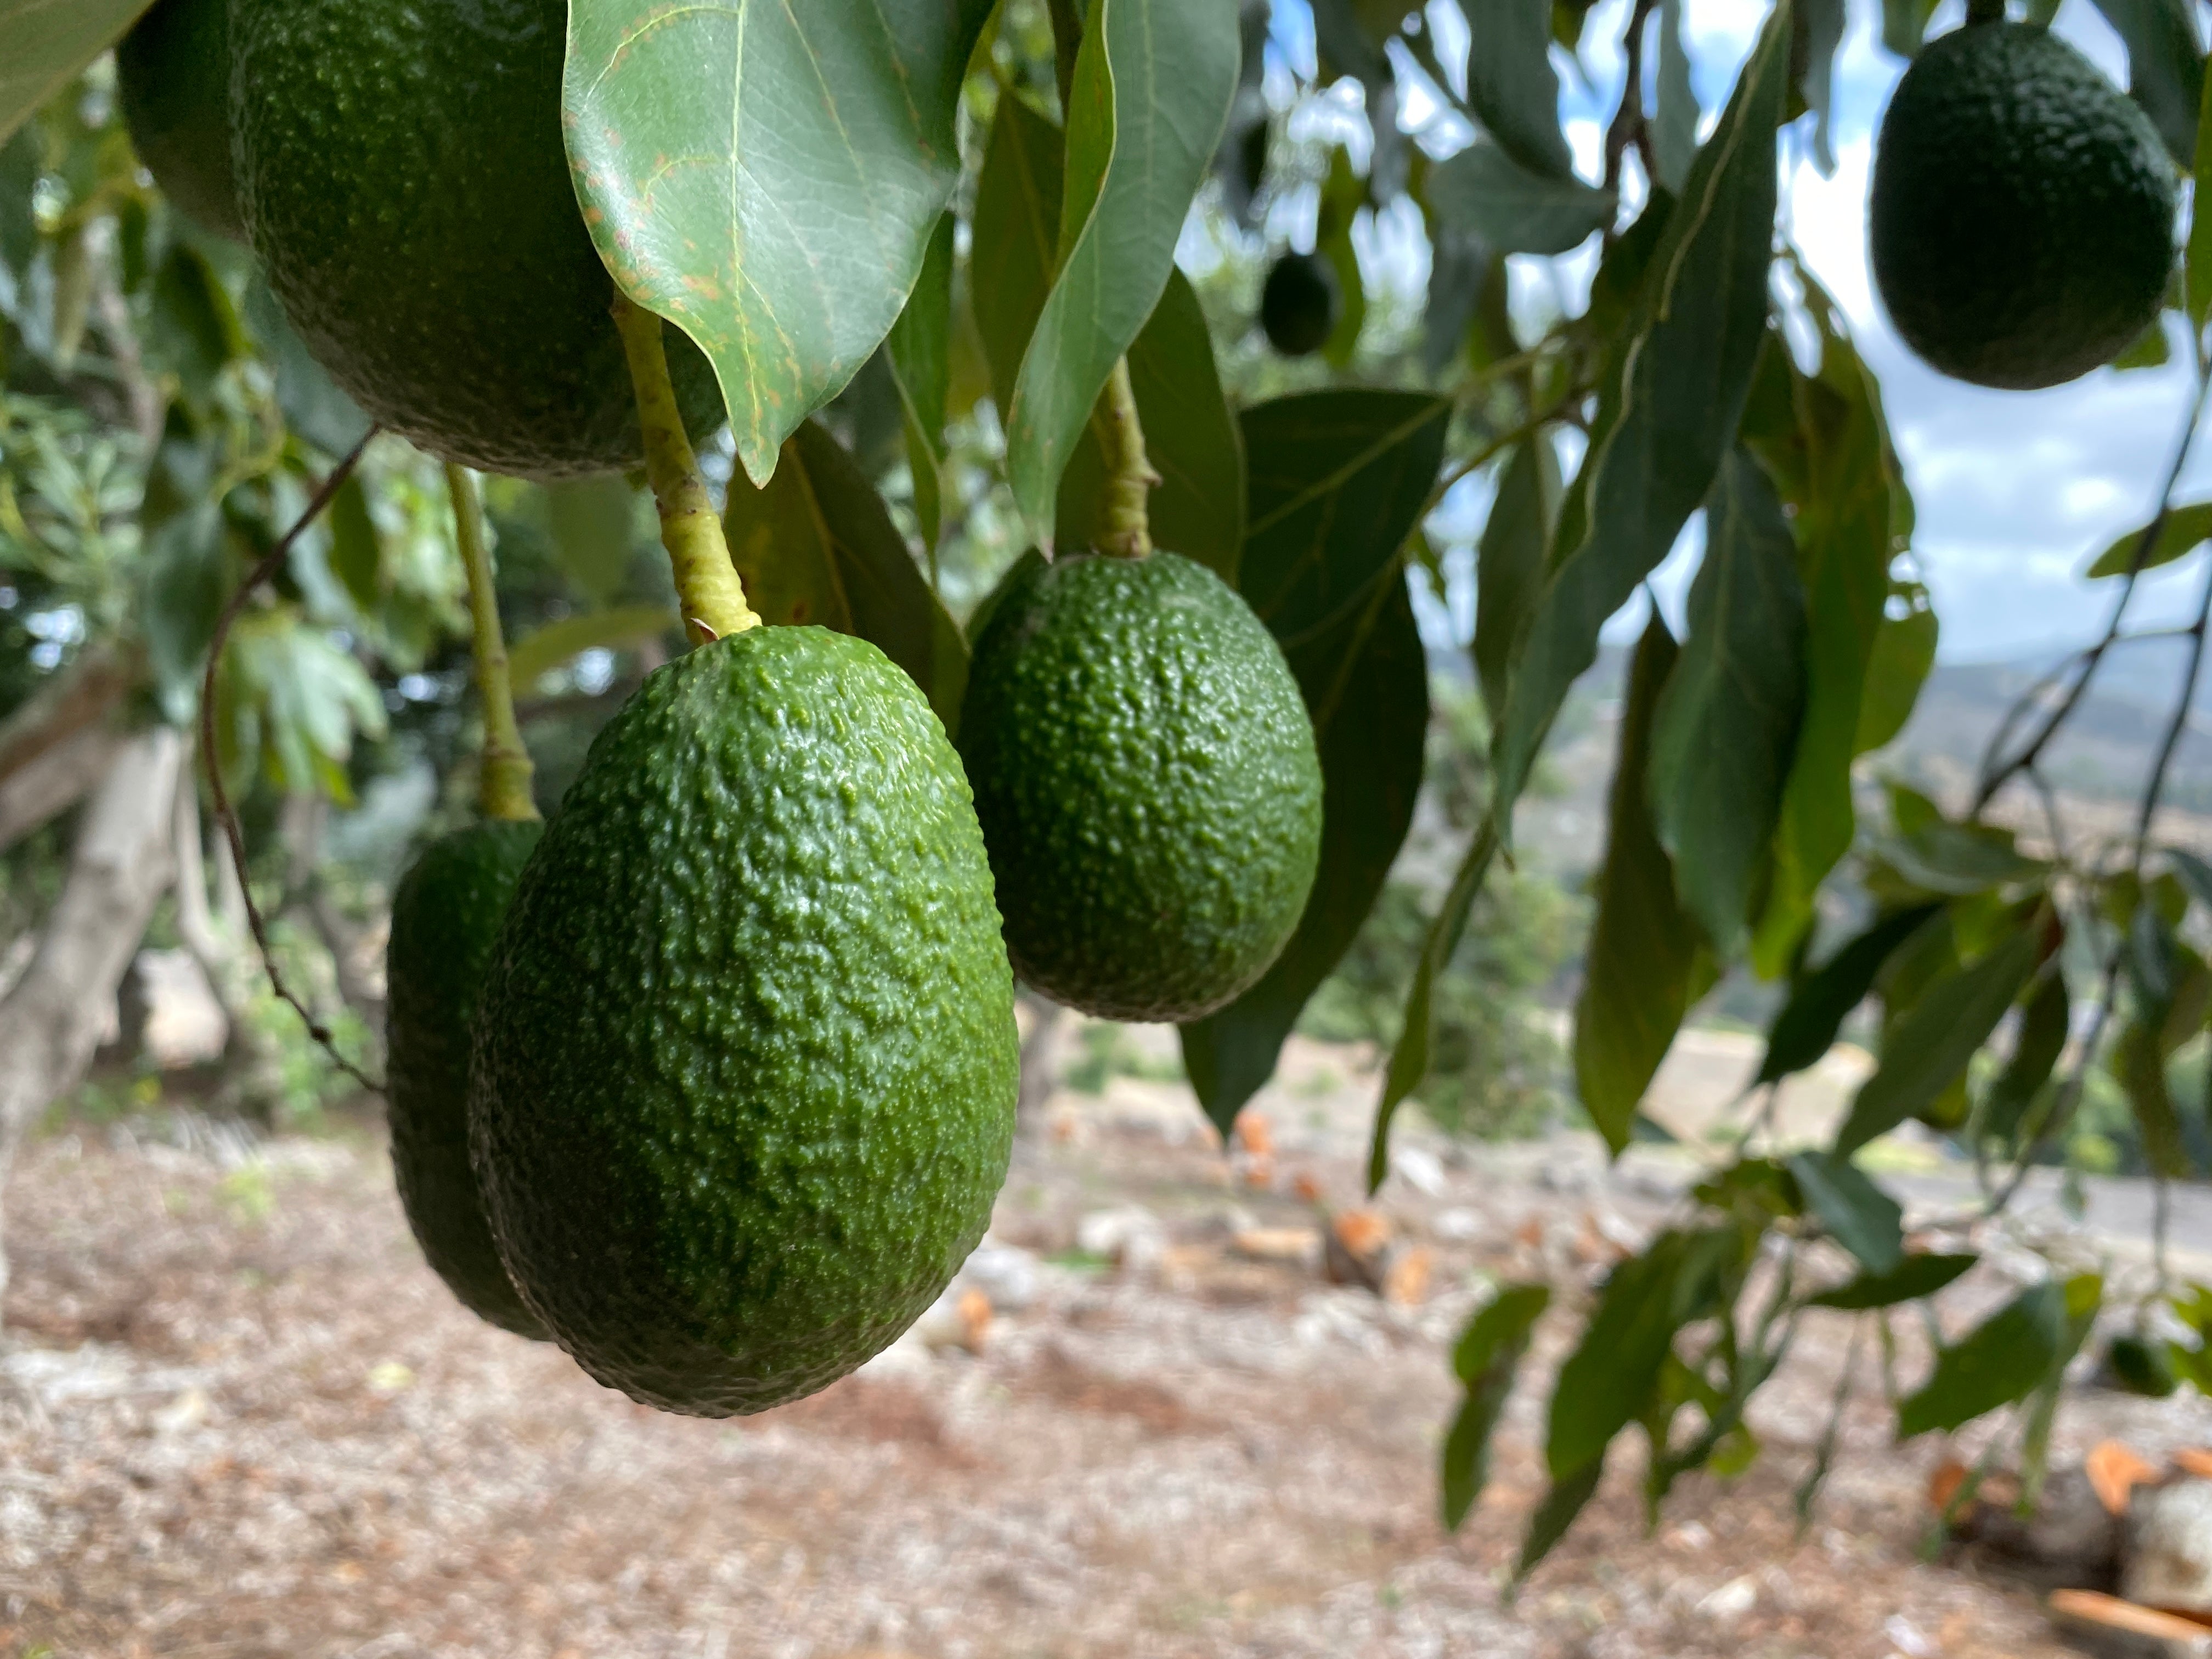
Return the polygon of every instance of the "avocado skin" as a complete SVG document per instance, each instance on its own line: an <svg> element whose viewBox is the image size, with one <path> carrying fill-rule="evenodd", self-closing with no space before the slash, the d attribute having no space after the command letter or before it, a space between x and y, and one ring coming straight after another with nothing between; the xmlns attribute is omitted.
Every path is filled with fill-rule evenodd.
<svg viewBox="0 0 2212 1659"><path fill-rule="evenodd" d="M1173 554L1158 552L1139 561L1086 555L1040 567L1006 593L977 640L959 734L992 861L1015 971L1048 997L1101 1017L1136 1021L1188 1021L1227 1004L1265 973L1297 926L1315 876L1321 833L1322 779L1310 716L1279 647L1244 601L1208 569Z"/></svg>
<svg viewBox="0 0 2212 1659"><path fill-rule="evenodd" d="M480 1009L471 1095L473 1149L501 1254L525 1300L593 1377L655 1407L708 1417L757 1412L822 1389L888 1346L934 1300L983 1233L1010 1156L1019 1065L1011 983L981 835L957 757L920 690L871 644L813 627L757 628L700 647L654 672L602 732L520 882Z"/></svg>
<svg viewBox="0 0 2212 1659"><path fill-rule="evenodd" d="M567 9L562 0L231 0L235 152L245 220L277 299L314 357L371 416L437 456L484 470L543 479L634 467L643 455L626 361L609 312L614 289L585 228L562 149L560 101ZM694 436L710 433L725 417L711 367L683 335L665 331L678 399Z"/></svg>
<svg viewBox="0 0 2212 1659"><path fill-rule="evenodd" d="M241 242L246 236L233 172L228 97L229 57L228 0L157 0L115 47L118 102L137 155L169 201L203 229Z"/></svg>
<svg viewBox="0 0 2212 1659"><path fill-rule="evenodd" d="M461 1302L488 1322L524 1336L544 1340L548 1334L515 1291L499 1259L470 1158L467 1093L471 1042L471 1019L503 919L525 863L544 832L542 822L480 822L432 842L404 876L394 895L386 960L387 997L386 1092L393 1164L402 1204L426 1259Z"/></svg>
<svg viewBox="0 0 2212 1659"><path fill-rule="evenodd" d="M1870 195L1870 245L1875 283L1899 335L1929 364L1952 377L2000 389L2036 389L2069 380L2114 358L2155 320L2172 263L2176 187L2165 149L2147 117L2070 46L2032 24L1996 22L1968 26L1930 42L1902 77L1881 127Z"/></svg>
<svg viewBox="0 0 2212 1659"><path fill-rule="evenodd" d="M1328 262L1316 254L1291 252L1282 256L1271 269L1263 284L1260 315L1263 329L1273 349L1285 357L1304 357L1321 349L1334 332L1341 307L1336 274Z"/></svg>

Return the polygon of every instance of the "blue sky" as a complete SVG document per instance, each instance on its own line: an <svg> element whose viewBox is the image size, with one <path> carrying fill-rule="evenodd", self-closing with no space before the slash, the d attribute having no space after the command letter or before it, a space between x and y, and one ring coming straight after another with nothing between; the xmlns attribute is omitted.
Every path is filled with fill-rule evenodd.
<svg viewBox="0 0 2212 1659"><path fill-rule="evenodd" d="M1808 143L1790 144L1783 210L1792 235L1849 315L1864 355L1881 379L1895 438L1919 511L1915 550L1936 598L1947 660L1973 661L2037 655L2093 637L2106 621L2111 584L2085 585L2078 575L2092 553L2148 516L2179 432L2191 385L2182 365L2120 374L2103 370L2069 386L2036 393L1994 392L1948 380L1919 364L1895 337L1872 293L1865 254L1865 204L1875 129L1903 64L1878 46L1875 0L1849 0L1850 29L1838 69L1832 136L1838 168L1826 179L1810 164ZM1620 82L1618 44L1629 0L1603 0L1589 16L1583 60L1595 88L1566 76L1562 109L1578 157L1594 173L1601 129ZM1762 0L1686 0L1689 48L1708 120L1726 96L1767 8ZM2064 0L2055 26L2122 85L2125 55L2089 0ZM2193 611L2197 576L2169 572L2146 580L2130 618L2155 624ZM1572 291L1587 279L1588 253L1556 262L1516 258L1516 295L1540 307L1550 284ZM1310 63L1310 24L1297 0L1278 0L1276 42L1288 55ZM2183 500L2212 496L2212 442L2203 443L2185 475ZM1662 574L1662 603L1674 610L1696 551L1686 544ZM1384 224L1376 250L1399 282L1422 278L1385 251L1401 240ZM1963 0L1945 0L1933 30L1956 27ZM1409 124L1441 117L1416 97L1406 106ZM1474 517L1480 501L1453 504ZM1614 632L1641 621L1624 615Z"/></svg>

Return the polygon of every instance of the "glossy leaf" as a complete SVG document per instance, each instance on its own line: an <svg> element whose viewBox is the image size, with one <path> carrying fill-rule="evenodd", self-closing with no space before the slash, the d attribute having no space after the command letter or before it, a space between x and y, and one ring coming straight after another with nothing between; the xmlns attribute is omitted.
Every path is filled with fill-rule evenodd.
<svg viewBox="0 0 2212 1659"><path fill-rule="evenodd" d="M1814 159L1823 176L1833 176L1836 167L1831 134L1835 67L1846 24L1845 0L1796 0L1796 23L1803 36L1803 65L1798 82L1803 103L1815 119L1813 139Z"/></svg>
<svg viewBox="0 0 2212 1659"><path fill-rule="evenodd" d="M1657 100L1650 123L1650 136L1661 186L1677 196L1684 188L1695 154L1701 112L1692 82L1690 62L1683 38L1683 0L1662 0L1656 23L1658 46Z"/></svg>
<svg viewBox="0 0 2212 1659"><path fill-rule="evenodd" d="M356 609L365 616L374 611L382 594L382 545L359 472L349 475L332 498L326 511L331 543L330 567Z"/></svg>
<svg viewBox="0 0 2212 1659"><path fill-rule="evenodd" d="M562 574L596 606L609 606L622 591L630 568L637 507L637 492L624 477L611 476L559 481L544 486L548 526Z"/></svg>
<svg viewBox="0 0 2212 1659"><path fill-rule="evenodd" d="M1002 416L1012 402L1022 359L1052 284L1061 217L1065 144L1059 128L1011 89L999 101L977 183L969 267L970 305L991 372L993 394Z"/></svg>
<svg viewBox="0 0 2212 1659"><path fill-rule="evenodd" d="M123 34L148 4L148 0L0 0L0 142L8 138L35 110Z"/></svg>
<svg viewBox="0 0 2212 1659"><path fill-rule="evenodd" d="M1593 1460L1575 1474L1564 1480L1554 1480L1532 1516L1516 1569L1516 1579L1524 1578L1559 1541L1595 1493L1605 1471L1602 1457Z"/></svg>
<svg viewBox="0 0 2212 1659"><path fill-rule="evenodd" d="M2191 167L2196 158L2197 116L2203 95L2204 56L2192 5L2186 0L2094 0L2096 7L2125 45L2129 57L2130 95L2148 113L2178 166Z"/></svg>
<svg viewBox="0 0 2212 1659"><path fill-rule="evenodd" d="M1899 736L1908 723L1920 692L1934 666L1940 640L1939 617L1917 584L1911 593L1901 596L1909 607L1904 614L1886 617L1876 635L1867 668L1854 747L1862 755L1882 748Z"/></svg>
<svg viewBox="0 0 2212 1659"><path fill-rule="evenodd" d="M1504 1286L1468 1325L1454 1351L1454 1367L1467 1395L1446 1440L1442 1457L1441 1486L1443 1523L1448 1530L1456 1530L1487 1483L1491 1438L1509 1396L1518 1366L1528 1351L1535 1322L1549 1304L1550 1286L1533 1284Z"/></svg>
<svg viewBox="0 0 2212 1659"><path fill-rule="evenodd" d="M1762 879L1804 702L1805 599L1798 580L1796 544L1779 498L1757 462L1739 449L1723 461L1706 507L1706 549L1689 597L1689 632L1655 716L1649 787L1656 830L1672 859L1681 902L1723 955L1733 955L1744 933L1754 888Z"/></svg>
<svg viewBox="0 0 2212 1659"><path fill-rule="evenodd" d="M1551 62L1550 0L1486 0L1463 9L1469 35L1466 76L1468 102L1493 139L1523 168L1536 174L1564 179L1572 177L1572 161L1559 118L1559 82Z"/></svg>
<svg viewBox="0 0 2212 1659"><path fill-rule="evenodd" d="M1444 222L1473 231L1487 246L1499 252L1559 254L1572 249L1612 222L1618 204L1613 193L1590 186L1570 173L1561 176L1532 171L1498 143L1482 137L1431 169L1425 191L1429 204Z"/></svg>
<svg viewBox="0 0 2212 1659"><path fill-rule="evenodd" d="M872 486L854 461L818 423L808 422L786 443L783 463L763 490L733 475L725 521L731 553L752 607L770 624L815 623L871 641L916 681L948 731L955 730L967 678L967 650L959 630L932 591Z"/></svg>
<svg viewBox="0 0 2212 1659"><path fill-rule="evenodd" d="M1911 885L1926 893L1966 896L2023 883L2040 882L2048 873L2048 865L2018 853L2013 832L1996 826L1957 823L1939 818L1909 833L1876 838L1873 848L1882 862Z"/></svg>
<svg viewBox="0 0 2212 1659"><path fill-rule="evenodd" d="M1898 1435L1901 1441L1933 1430L1951 1431L1989 1412L2026 1397L2039 1383L2057 1352L2066 1327L2066 1292L2055 1280L2029 1287L1960 1341L1942 1349L1928 1382L1899 1404Z"/></svg>
<svg viewBox="0 0 2212 1659"><path fill-rule="evenodd" d="M1882 966L1902 944L1941 909L1931 903L1910 907L1882 917L1839 950L1820 969L1799 981L1770 1028L1766 1052L1755 1081L1772 1084L1818 1061L1832 1046L1844 1020L1866 1000Z"/></svg>
<svg viewBox="0 0 2212 1659"><path fill-rule="evenodd" d="M1040 541L1053 534L1060 480L1112 368L1143 329L1167 283L1185 216L1226 122L1238 75L1241 46L1234 8L1178 0L1094 0L1074 70L1055 279L1028 344L1006 414L1006 474L1018 507Z"/></svg>
<svg viewBox="0 0 2212 1659"><path fill-rule="evenodd" d="M1936 6L1938 0L1882 0L1882 42L1894 54L1909 58L1916 56L1923 43L1926 28Z"/></svg>
<svg viewBox="0 0 2212 1659"><path fill-rule="evenodd" d="M708 7L651 7L635 0L572 0L563 89L563 131L586 219L602 258L629 297L683 327L715 366L741 463L756 483L768 479L784 440L848 381L875 350L901 312L961 169L954 123L962 78L992 4L984 0L898 8L835 0L800 7L738 0Z"/></svg>
<svg viewBox="0 0 2212 1659"><path fill-rule="evenodd" d="M1927 1109L1965 1075L1968 1064L2032 975L2042 953L2041 940L2022 921L2016 921L2013 930L1976 960L1943 974L1896 1020L1885 1039L1880 1068L1859 1090L1833 1150L1846 1158L1872 1139Z"/></svg>
<svg viewBox="0 0 2212 1659"><path fill-rule="evenodd" d="M2212 212L2198 213L2192 210L2185 258L2185 293L2189 317L2200 335L2212 313ZM2192 201L2212 202L2212 77L2208 76L2199 108L2192 172L2193 179Z"/></svg>
<svg viewBox="0 0 2212 1659"><path fill-rule="evenodd" d="M1979 1133L2009 1146L2054 1072L2069 1036L2071 1003L2063 973L2049 972L2024 1006L2012 1054L1985 1096L1978 1125Z"/></svg>
<svg viewBox="0 0 2212 1659"><path fill-rule="evenodd" d="M1571 684L1594 661L1599 629L1670 549L1733 442L1765 327L1778 176L1771 151L1787 77L1787 6L1771 16L1715 132L1699 152L1682 201L1668 216L1619 381L1606 391L1598 436L1575 487L1582 503L1564 514L1552 571L1515 669L1511 697L1497 735L1495 811L1506 824L1539 746Z"/></svg>
<svg viewBox="0 0 2212 1659"><path fill-rule="evenodd" d="M1223 1129L1267 1079L1300 1011L1355 938L1405 840L1419 784L1428 714L1426 662L1401 572L1401 547L1417 522L1441 459L1449 404L1416 394L1342 391L1283 398L1245 411L1242 436L1250 463L1249 527L1240 573L1241 592L1283 645L1313 716L1323 771L1323 835L1315 885L1298 927L1267 974L1229 1006L1181 1030L1185 1066L1208 1114Z"/></svg>
<svg viewBox="0 0 2212 1659"><path fill-rule="evenodd" d="M1848 1311L1859 1311L1887 1308L1933 1295L1970 1271L1981 1259L1976 1254L1905 1255L1893 1268L1881 1273L1863 1273L1836 1289L1809 1297L1806 1305Z"/></svg>
<svg viewBox="0 0 2212 1659"><path fill-rule="evenodd" d="M586 651L631 649L678 630L681 619L672 609L656 605L628 605L573 615L549 623L516 641L508 649L509 677L518 691L526 690L541 677L568 664Z"/></svg>
<svg viewBox="0 0 2212 1659"><path fill-rule="evenodd" d="M2191 1172L2191 1164L2166 1076L2166 1055L2156 1019L2132 1018L2120 1035L2112 1056L2112 1068L2126 1095L2143 1147L2145 1160L2153 1174L2170 1179L2186 1178Z"/></svg>
<svg viewBox="0 0 2212 1659"><path fill-rule="evenodd" d="M1902 1212L1899 1203L1850 1160L1814 1151L1795 1154L1786 1161L1807 1205L1835 1238L1870 1273L1880 1275L1896 1271L1903 1260Z"/></svg>
<svg viewBox="0 0 2212 1659"><path fill-rule="evenodd" d="M204 497L149 532L143 562L141 616L144 618L149 662L163 711L173 720L187 720L198 700L202 668L230 586L232 565L220 501Z"/></svg>
<svg viewBox="0 0 2212 1659"><path fill-rule="evenodd" d="M2177 506L2169 511L2160 524L2158 535L2139 568L2146 571L2178 561L2212 538L2212 501ZM2094 558L2084 574L2090 579L2126 575L2135 561L2148 525L2116 538Z"/></svg>
<svg viewBox="0 0 2212 1659"><path fill-rule="evenodd" d="M1556 453L1548 439L1539 436L1516 447L1502 470L1479 546L1476 567L1477 605L1472 650L1479 684L1493 721L1502 714L1507 700L1511 656L1542 580L1546 550L1559 506L1560 482Z"/></svg>
<svg viewBox="0 0 2212 1659"><path fill-rule="evenodd" d="M916 283L886 341L886 349L901 404L915 513L926 546L934 550L941 532L944 495L945 428L950 391L953 258L955 234L954 215L943 214L929 242Z"/></svg>
<svg viewBox="0 0 2212 1659"><path fill-rule="evenodd" d="M1580 1097L1602 1136L1616 1152L1627 1144L1637 1108L1682 1022L1701 948L1694 925L1680 907L1672 865L1650 825L1644 790L1655 709L1679 652L1663 622L1656 614L1648 624L1632 666L1609 803L1607 849L1596 884L1597 912L1589 939L1583 987L1576 1008L1572 1058Z"/></svg>

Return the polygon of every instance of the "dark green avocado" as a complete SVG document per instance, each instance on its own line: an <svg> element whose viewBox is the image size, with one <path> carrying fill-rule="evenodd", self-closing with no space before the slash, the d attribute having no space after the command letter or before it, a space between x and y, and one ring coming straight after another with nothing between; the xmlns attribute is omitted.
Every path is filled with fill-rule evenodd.
<svg viewBox="0 0 2212 1659"><path fill-rule="evenodd" d="M229 52L227 0L157 0L116 46L118 104L139 157L168 200L203 228L234 240L246 239L234 178L228 107Z"/></svg>
<svg viewBox="0 0 2212 1659"><path fill-rule="evenodd" d="M2075 50L2037 25L1992 22L1970 25L1930 42L1901 78L1880 131L1870 195L1870 249L1876 286L1899 334L1929 365L1953 377L1998 389L2033 389L2061 384L2113 359L2155 321L2172 266L2177 194L2172 165L2149 119Z"/></svg>
<svg viewBox="0 0 2212 1659"><path fill-rule="evenodd" d="M1142 1021L1188 1021L1226 1004L1264 974L1298 924L1315 875L1321 834L1322 779L1310 715L1278 645L1241 598L1206 568L1170 553L1134 560L1083 556L1036 568L1000 601L977 641L959 732L1018 974L1053 999L1102 1017Z"/></svg>
<svg viewBox="0 0 2212 1659"><path fill-rule="evenodd" d="M485 470L545 478L634 467L642 454L627 364L609 310L614 289L581 220L563 149L560 102L567 9L562 0L231 0L236 157L244 217L274 292L311 353L367 413L439 457ZM709 364L678 331L665 331L678 401L696 436L711 432L725 416Z"/></svg>
<svg viewBox="0 0 2212 1659"><path fill-rule="evenodd" d="M472 1015L497 934L521 872L545 826L534 822L483 822L447 835L428 847L403 878L394 896L387 957L387 1099L394 1168L403 1206L428 1261L465 1305L494 1325L541 1340L547 1332L517 1295L499 1259L470 1159L467 1100Z"/></svg>
<svg viewBox="0 0 2212 1659"><path fill-rule="evenodd" d="M1305 356L1321 349L1334 332L1340 313L1340 297L1335 272L1328 261L1316 254L1290 252L1281 256L1269 271L1263 286L1260 314L1263 330L1274 350L1287 357Z"/></svg>
<svg viewBox="0 0 2212 1659"><path fill-rule="evenodd" d="M480 1008L471 1093L473 1148L502 1257L526 1302L594 1378L660 1408L711 1417L761 1411L823 1388L887 1346L933 1302L981 1236L1010 1158L1018 1065L1012 983L981 834L957 757L921 691L872 644L812 627L770 627L710 642L654 672L602 731L520 882Z"/></svg>

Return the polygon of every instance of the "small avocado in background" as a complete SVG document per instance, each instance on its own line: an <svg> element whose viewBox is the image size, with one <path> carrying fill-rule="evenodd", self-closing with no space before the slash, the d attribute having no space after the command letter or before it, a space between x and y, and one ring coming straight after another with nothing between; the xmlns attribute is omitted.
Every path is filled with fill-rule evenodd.
<svg viewBox="0 0 2212 1659"><path fill-rule="evenodd" d="M609 311L614 288L584 225L562 140L561 92L568 9L562 0L230 0L232 112L243 216L273 292L310 353L368 414L440 458L488 471L544 479L637 466L643 455L626 357ZM685 336L666 333L677 398L695 438L711 433L725 416L711 367Z"/></svg>
<svg viewBox="0 0 2212 1659"><path fill-rule="evenodd" d="M544 830L542 821L485 821L459 830L431 844L408 870L394 894L386 960L387 995L386 1092L394 1171L404 1208L426 1259L462 1303L487 1321L519 1334L543 1340L548 1334L515 1291L499 1258L470 1158L467 1097L473 1013L496 936L525 864Z"/></svg>
<svg viewBox="0 0 2212 1659"><path fill-rule="evenodd" d="M1902 76L1880 129L1870 196L1870 250L1876 287L1900 336L1939 372L1984 386L2023 390L2059 385L2112 360L2156 320L2172 264L2177 192L2172 167L2148 118L2071 46L2037 25L1998 21L1971 24L1930 42Z"/></svg>
<svg viewBox="0 0 2212 1659"><path fill-rule="evenodd" d="M714 1417L762 1411L826 1387L890 1345L940 1293L983 1233L1010 1158L1019 1067L1012 982L981 832L957 756L921 690L872 644L817 627L757 627L704 645L653 672L601 732L522 877L479 1008L471 1103L474 1157L502 1259L528 1306L598 1381L661 1409Z"/></svg>
<svg viewBox="0 0 2212 1659"><path fill-rule="evenodd" d="M2180 1383L2165 1342L2140 1334L2123 1334L2113 1337L2107 1349L2105 1370L2121 1390L2145 1397L2166 1398L2176 1392Z"/></svg>
<svg viewBox="0 0 2212 1659"><path fill-rule="evenodd" d="M228 102L229 54L228 0L157 0L115 47L118 103L137 155L168 200L204 230L241 242L247 237L234 179Z"/></svg>
<svg viewBox="0 0 2212 1659"><path fill-rule="evenodd" d="M1322 776L1309 713L1279 646L1243 599L1209 569L1169 552L1133 559L1082 555L1039 567L1007 590L978 636L959 731L1017 973L1052 999L1106 1018L1183 1022L1214 1011L1249 988L1272 963L1299 922L1315 877L1321 832Z"/></svg>
<svg viewBox="0 0 2212 1659"><path fill-rule="evenodd" d="M1341 313L1341 298L1334 270L1324 258L1314 253L1287 252L1279 258L1269 271L1263 287L1260 313L1262 327L1273 348L1286 357L1304 357L1321 349L1334 334Z"/></svg>

